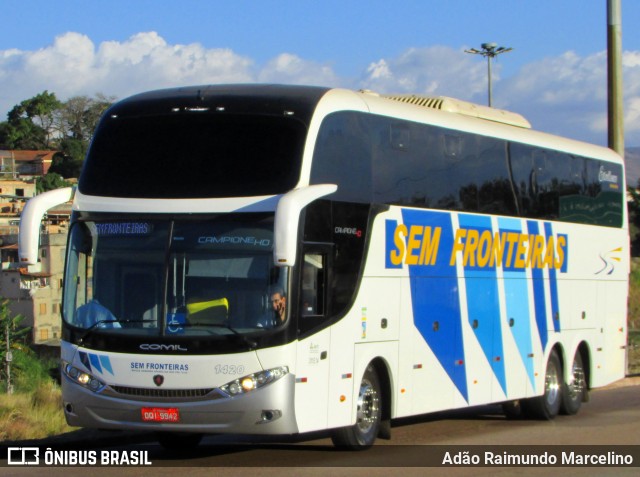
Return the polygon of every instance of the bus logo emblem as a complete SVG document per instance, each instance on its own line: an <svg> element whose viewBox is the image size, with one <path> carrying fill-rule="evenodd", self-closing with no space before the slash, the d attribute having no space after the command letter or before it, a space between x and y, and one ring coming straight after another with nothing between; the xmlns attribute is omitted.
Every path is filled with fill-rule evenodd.
<svg viewBox="0 0 640 477"><path fill-rule="evenodd" d="M159 387L160 386L163 384L164 380L164 376L160 375L157 375L153 376L153 381L155 385Z"/></svg>

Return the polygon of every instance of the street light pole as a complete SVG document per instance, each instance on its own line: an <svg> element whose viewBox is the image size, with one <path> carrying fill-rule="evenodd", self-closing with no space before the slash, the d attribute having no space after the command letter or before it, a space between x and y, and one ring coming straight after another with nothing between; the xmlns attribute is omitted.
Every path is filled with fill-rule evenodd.
<svg viewBox="0 0 640 477"><path fill-rule="evenodd" d="M492 105L492 59L500 54L512 51L513 48L509 47L498 47L496 43L483 43L480 50L473 48L464 51L467 53L480 55L487 58L488 66L488 104L490 108Z"/></svg>
<svg viewBox="0 0 640 477"><path fill-rule="evenodd" d="M623 99L622 66L621 0L608 0L607 5L607 39L608 85L608 146L624 157L624 122Z"/></svg>

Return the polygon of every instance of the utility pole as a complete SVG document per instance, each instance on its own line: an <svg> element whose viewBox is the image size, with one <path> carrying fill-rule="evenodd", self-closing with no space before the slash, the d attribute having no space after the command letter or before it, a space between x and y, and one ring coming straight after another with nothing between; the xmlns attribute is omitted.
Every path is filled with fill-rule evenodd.
<svg viewBox="0 0 640 477"><path fill-rule="evenodd" d="M10 347L10 336L9 338L10 327L7 322L5 332L6 330L6 353L5 357L6 365L7 389L7 394L13 394L13 387L11 383L11 371L12 353Z"/></svg>
<svg viewBox="0 0 640 477"><path fill-rule="evenodd" d="M491 64L493 58L500 54L512 51L512 48L508 47L498 47L496 43L483 43L480 50L473 48L464 51L467 53L478 54L487 58L488 64L488 106L491 107L492 105L492 68Z"/></svg>
<svg viewBox="0 0 640 477"><path fill-rule="evenodd" d="M622 156L624 156L624 124L622 70L621 0L608 0L607 7L607 53L608 75L608 146Z"/></svg>

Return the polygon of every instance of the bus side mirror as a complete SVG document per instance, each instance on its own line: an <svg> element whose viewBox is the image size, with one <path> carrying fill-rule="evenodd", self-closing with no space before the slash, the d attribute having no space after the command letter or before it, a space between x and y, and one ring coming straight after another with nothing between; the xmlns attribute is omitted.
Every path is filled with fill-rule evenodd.
<svg viewBox="0 0 640 477"><path fill-rule="evenodd" d="M18 247L19 259L22 264L36 264L38 260L38 252L40 233L40 224L46 212L53 207L67 202L73 198L74 188L69 187L67 188L57 189L45 192L30 199L26 204L21 215L19 234Z"/></svg>
<svg viewBox="0 0 640 477"><path fill-rule="evenodd" d="M274 231L274 261L275 265L281 267L294 265L297 251L298 233L299 220L302 209L312 202L320 198L333 193L338 189L337 185L333 184L319 184L293 190L283 195L280 199L276 207Z"/></svg>

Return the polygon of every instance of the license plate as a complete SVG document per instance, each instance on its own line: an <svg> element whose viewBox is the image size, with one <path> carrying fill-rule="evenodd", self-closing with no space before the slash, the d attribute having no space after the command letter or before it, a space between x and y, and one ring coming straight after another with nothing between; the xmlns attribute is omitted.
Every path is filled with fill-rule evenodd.
<svg viewBox="0 0 640 477"><path fill-rule="evenodd" d="M142 420L146 422L179 422L179 410L176 408L142 408L141 411L142 416Z"/></svg>

